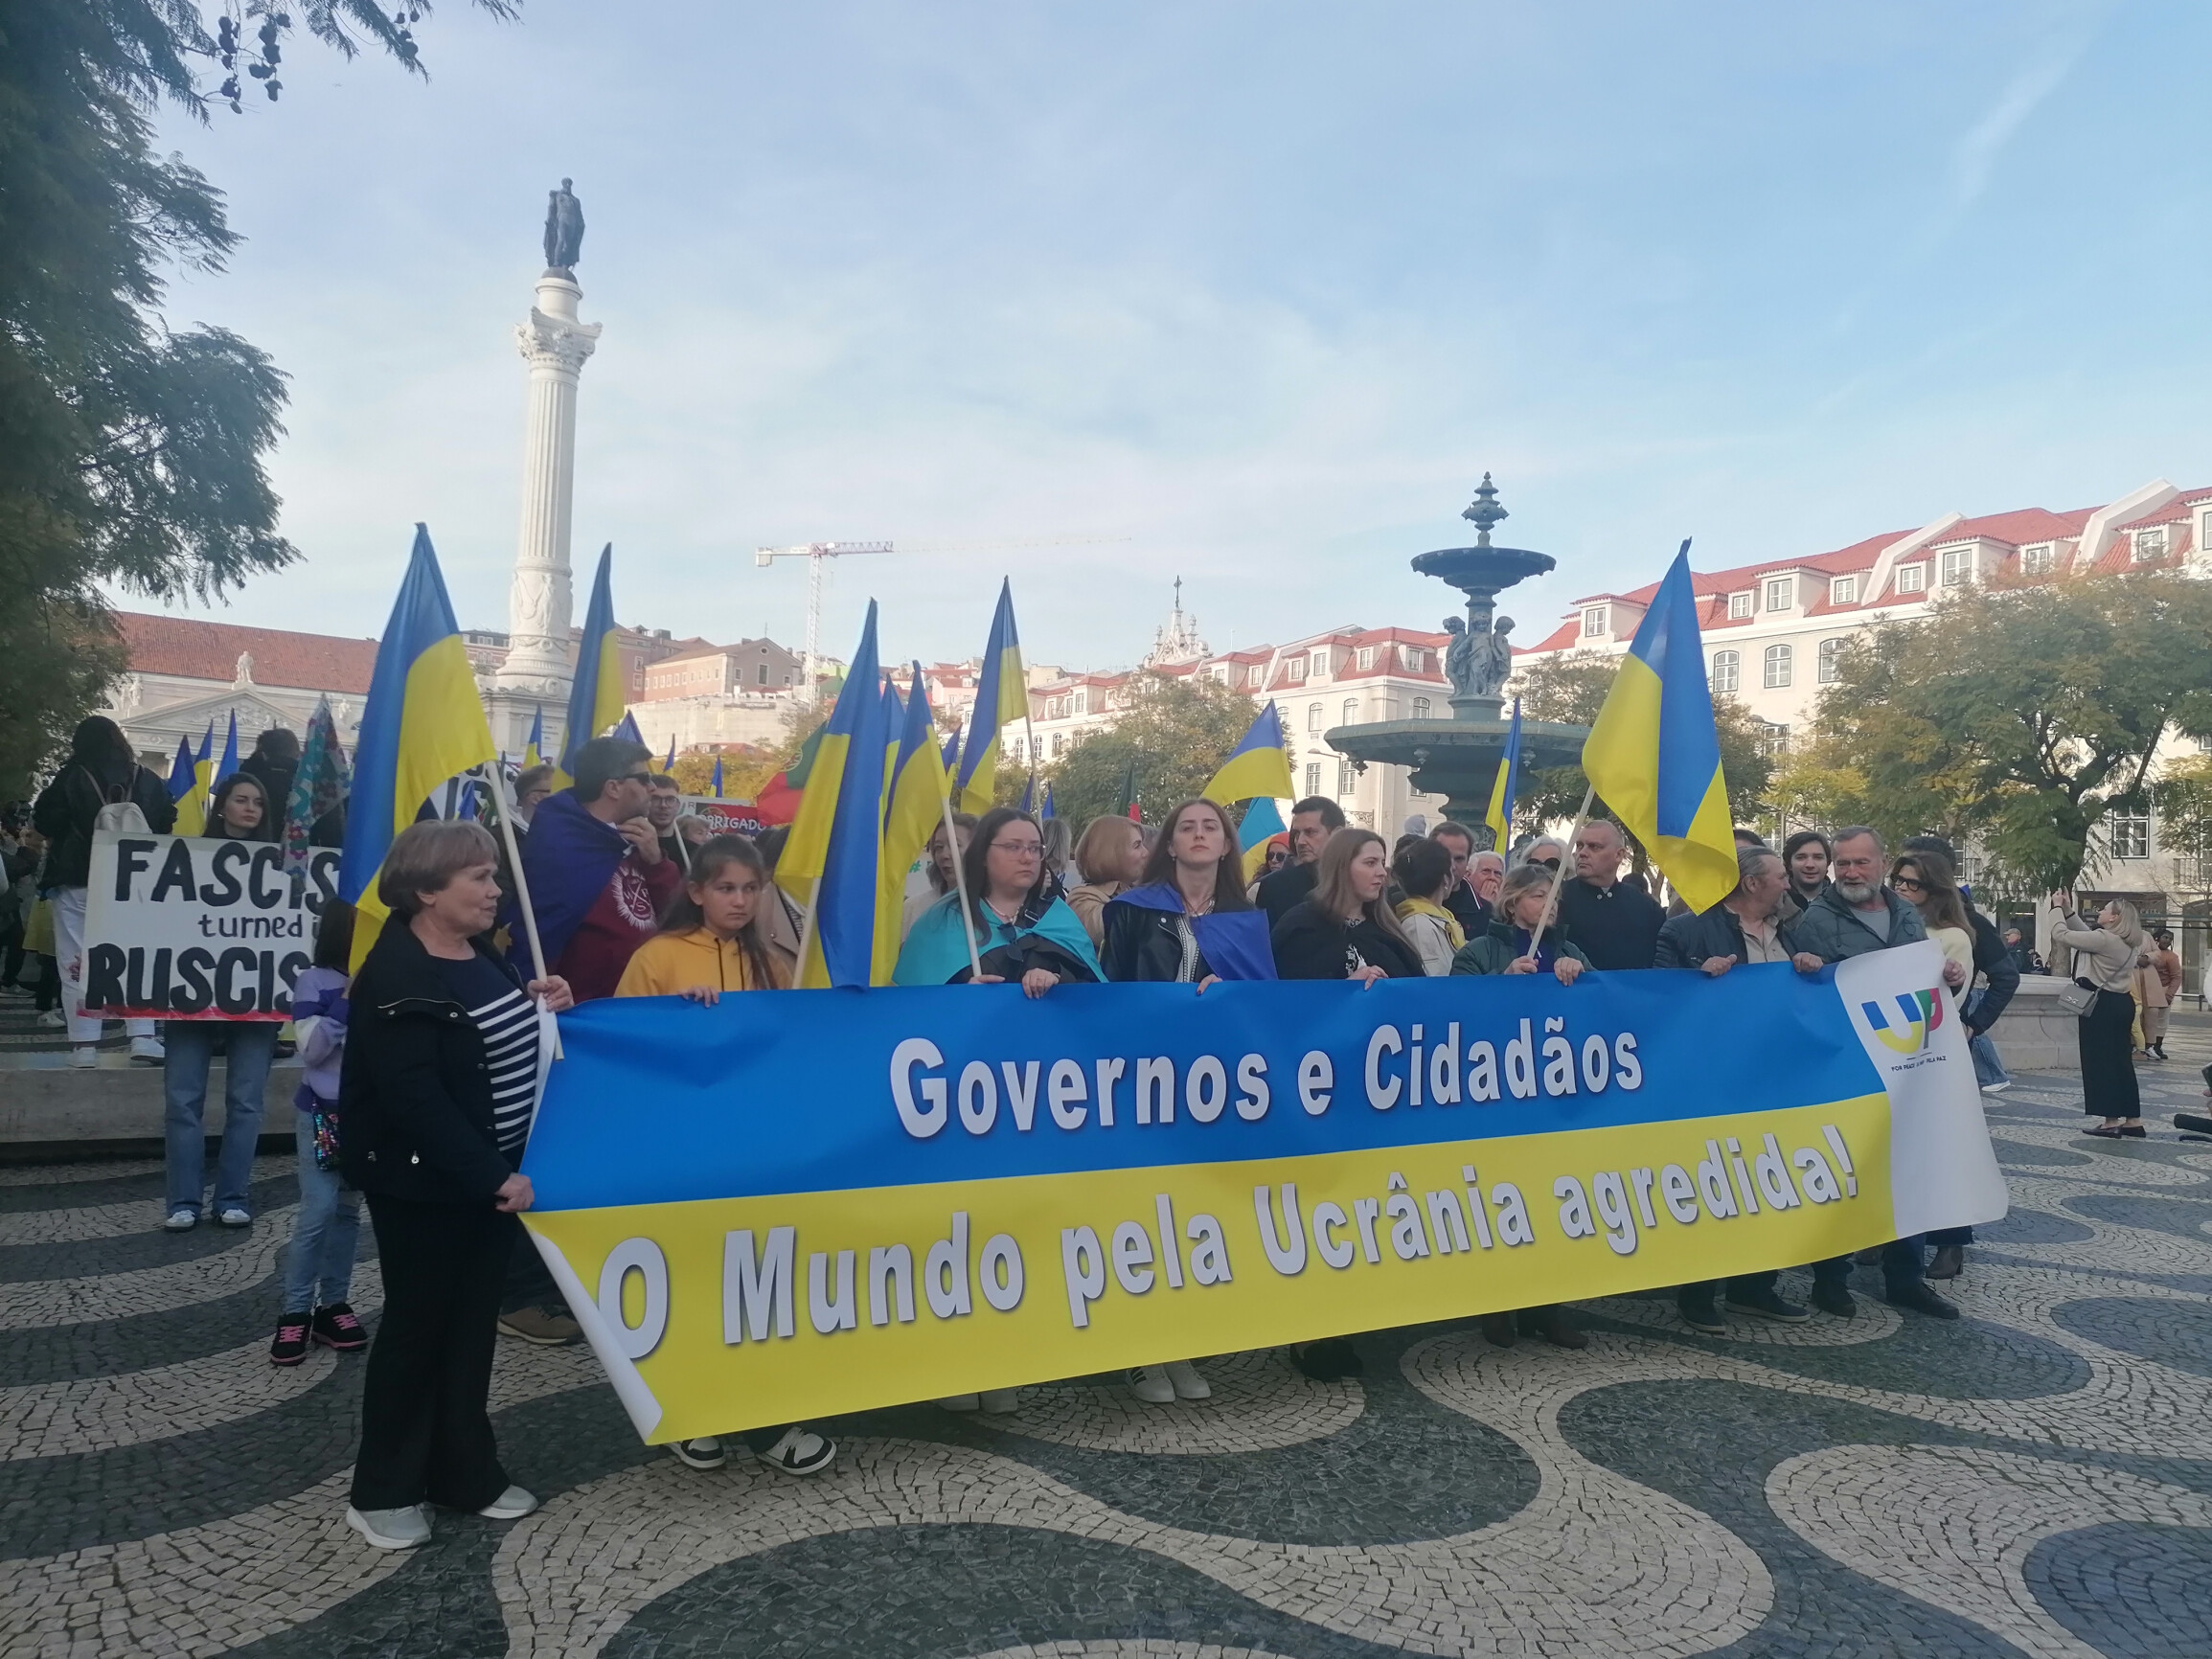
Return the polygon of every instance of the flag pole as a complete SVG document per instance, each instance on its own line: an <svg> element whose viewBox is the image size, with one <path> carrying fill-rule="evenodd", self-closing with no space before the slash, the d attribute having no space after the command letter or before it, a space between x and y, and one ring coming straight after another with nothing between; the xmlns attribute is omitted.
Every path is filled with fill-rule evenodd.
<svg viewBox="0 0 2212 1659"><path fill-rule="evenodd" d="M1562 870L1557 874L1547 894L1546 901L1527 954L1533 960L1538 956L1542 936L1553 920L1560 892L1571 870L1573 854L1573 841L1587 819L1594 795L1594 784L1587 786L1569 837Z"/></svg>
<svg viewBox="0 0 2212 1659"><path fill-rule="evenodd" d="M495 806L510 867L515 883L517 899L535 969L535 978L540 980L550 977L508 802L494 778L490 763L482 763L471 771L490 787ZM564 1058L557 1022L554 1034L555 1058Z"/></svg>
<svg viewBox="0 0 2212 1659"><path fill-rule="evenodd" d="M802 987L806 968L808 952L815 931L815 921L820 897L821 879L818 875L813 880L808 906L802 921L797 959L794 971L793 989Z"/></svg>
<svg viewBox="0 0 2212 1659"><path fill-rule="evenodd" d="M973 936L973 914L966 884L964 863L960 851L949 793L940 799L943 809L943 826L947 837L947 847L951 853L957 893L960 898L962 928L971 965L971 982L981 980L980 958Z"/></svg>

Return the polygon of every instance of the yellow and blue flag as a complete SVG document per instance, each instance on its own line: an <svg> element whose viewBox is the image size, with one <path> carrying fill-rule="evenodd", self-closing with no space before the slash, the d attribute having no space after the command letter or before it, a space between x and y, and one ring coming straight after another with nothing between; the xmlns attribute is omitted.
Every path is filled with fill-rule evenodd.
<svg viewBox="0 0 2212 1659"><path fill-rule="evenodd" d="M886 739L884 703L878 689L876 602L870 602L860 641L828 723L824 725L798 810L774 875L780 886L813 908L809 949L799 967L798 985L810 988L865 986L888 981L891 963L884 962L878 978L876 918L881 848Z"/></svg>
<svg viewBox="0 0 2212 1659"><path fill-rule="evenodd" d="M1028 693L1012 602L1010 581L1004 580L983 656L975 703L957 765L958 806L977 816L992 809L1000 733L1008 724L1028 718Z"/></svg>
<svg viewBox="0 0 2212 1659"><path fill-rule="evenodd" d="M611 597L611 542L603 548L585 615L559 763L563 779L573 779L573 760L581 745L616 725L625 716L626 705L618 649L619 642Z"/></svg>
<svg viewBox="0 0 2212 1659"><path fill-rule="evenodd" d="M1040 821L1052 821L1056 815L1052 783L1048 780L1045 785L1040 816Z"/></svg>
<svg viewBox="0 0 2212 1659"><path fill-rule="evenodd" d="M1597 794L1645 848L1685 902L1699 913L1721 900L1737 884L1739 869L1688 560L1689 541L1685 540L1636 632L1583 750L1583 769Z"/></svg>
<svg viewBox="0 0 2212 1659"><path fill-rule="evenodd" d="M220 761L214 771L214 780L218 783L236 773L239 765L237 715L234 709L230 714L226 740Z"/></svg>
<svg viewBox="0 0 2212 1659"><path fill-rule="evenodd" d="M526 770L544 762L544 740L542 708L538 707L534 713L533 724L527 739L521 765Z"/></svg>
<svg viewBox="0 0 2212 1659"><path fill-rule="evenodd" d="M1493 847L1502 852L1510 842L1510 830L1517 787L1521 741L1521 700L1516 696L1504 750L1500 760L1485 819L1494 833Z"/></svg>
<svg viewBox="0 0 2212 1659"><path fill-rule="evenodd" d="M712 777L712 789L714 797L718 800L723 797L724 783L722 755L717 752Z"/></svg>
<svg viewBox="0 0 2212 1659"><path fill-rule="evenodd" d="M877 914L877 948L879 961L894 965L899 951L906 875L940 825L950 784L934 734L934 723L921 667L917 661L910 693L903 706L885 806L880 881Z"/></svg>
<svg viewBox="0 0 2212 1659"><path fill-rule="evenodd" d="M1238 829L1244 878L1247 884L1257 878L1266 854L1267 843L1276 835L1285 833L1287 829L1275 797L1264 796L1252 801Z"/></svg>
<svg viewBox="0 0 2212 1659"><path fill-rule="evenodd" d="M358 735L339 880L339 897L357 909L352 966L357 968L379 932L388 909L376 895L376 878L393 839L415 819L424 801L449 779L494 759L496 752L453 611L425 526L418 524L409 565L378 649Z"/></svg>
<svg viewBox="0 0 2212 1659"><path fill-rule="evenodd" d="M1211 779L1201 794L1220 805L1257 798L1292 798L1295 790L1281 720L1275 702L1269 700Z"/></svg>
<svg viewBox="0 0 2212 1659"><path fill-rule="evenodd" d="M213 781L213 747L214 722L211 718L194 759L192 784L186 793L177 799L176 816L171 832L183 836L197 836L203 832Z"/></svg>
<svg viewBox="0 0 2212 1659"><path fill-rule="evenodd" d="M194 752L188 737L180 736L177 749L166 785L171 803L179 803L196 784Z"/></svg>
<svg viewBox="0 0 2212 1659"><path fill-rule="evenodd" d="M668 752L663 763L662 769L664 773L673 775L676 758L676 739L673 728Z"/></svg>

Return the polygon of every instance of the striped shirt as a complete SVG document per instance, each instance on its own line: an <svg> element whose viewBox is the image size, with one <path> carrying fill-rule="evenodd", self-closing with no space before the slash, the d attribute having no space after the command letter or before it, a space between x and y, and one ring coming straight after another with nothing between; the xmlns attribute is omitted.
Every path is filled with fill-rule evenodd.
<svg viewBox="0 0 2212 1659"><path fill-rule="evenodd" d="M494 1134L500 1152L513 1164L518 1164L528 1135L536 1089L538 1055L538 1025L536 1008L509 978L481 955L466 961L438 961L449 993L461 1004L481 1035L492 1099Z"/></svg>

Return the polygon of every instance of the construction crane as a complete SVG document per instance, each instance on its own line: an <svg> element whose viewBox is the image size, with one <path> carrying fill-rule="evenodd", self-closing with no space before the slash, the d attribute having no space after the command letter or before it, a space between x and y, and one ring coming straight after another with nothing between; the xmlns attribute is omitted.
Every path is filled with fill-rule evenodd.
<svg viewBox="0 0 2212 1659"><path fill-rule="evenodd" d="M804 557L809 560L809 581L804 642L804 679L807 702L811 706L818 698L818 645L826 561L835 557L863 555L890 555L895 549L890 541L832 541L803 544L780 549L757 548L756 567L768 568L776 558Z"/></svg>
<svg viewBox="0 0 2212 1659"><path fill-rule="evenodd" d="M818 646L826 561L834 557L863 555L889 555L897 551L892 540L876 541L824 541L781 548L757 548L755 557L756 567L768 568L777 558L805 557L809 562L809 581L804 642L804 674L807 700L810 704L817 700ZM1130 539L1127 537L1088 536L1063 536L1040 538L1012 538L990 541L949 541L908 544L907 552L921 553L978 552L1087 544Z"/></svg>

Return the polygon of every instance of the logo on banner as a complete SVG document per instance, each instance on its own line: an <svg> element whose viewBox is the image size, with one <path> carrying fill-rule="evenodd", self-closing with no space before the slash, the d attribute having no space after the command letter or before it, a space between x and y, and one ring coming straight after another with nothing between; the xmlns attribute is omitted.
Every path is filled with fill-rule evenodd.
<svg viewBox="0 0 2212 1659"><path fill-rule="evenodd" d="M1905 1057L1922 1053L1942 1022L1944 999L1939 988L1893 996L1892 1011L1885 1011L1879 1001L1864 1001L1860 1006L1864 1022L1876 1039L1892 1052Z"/></svg>

